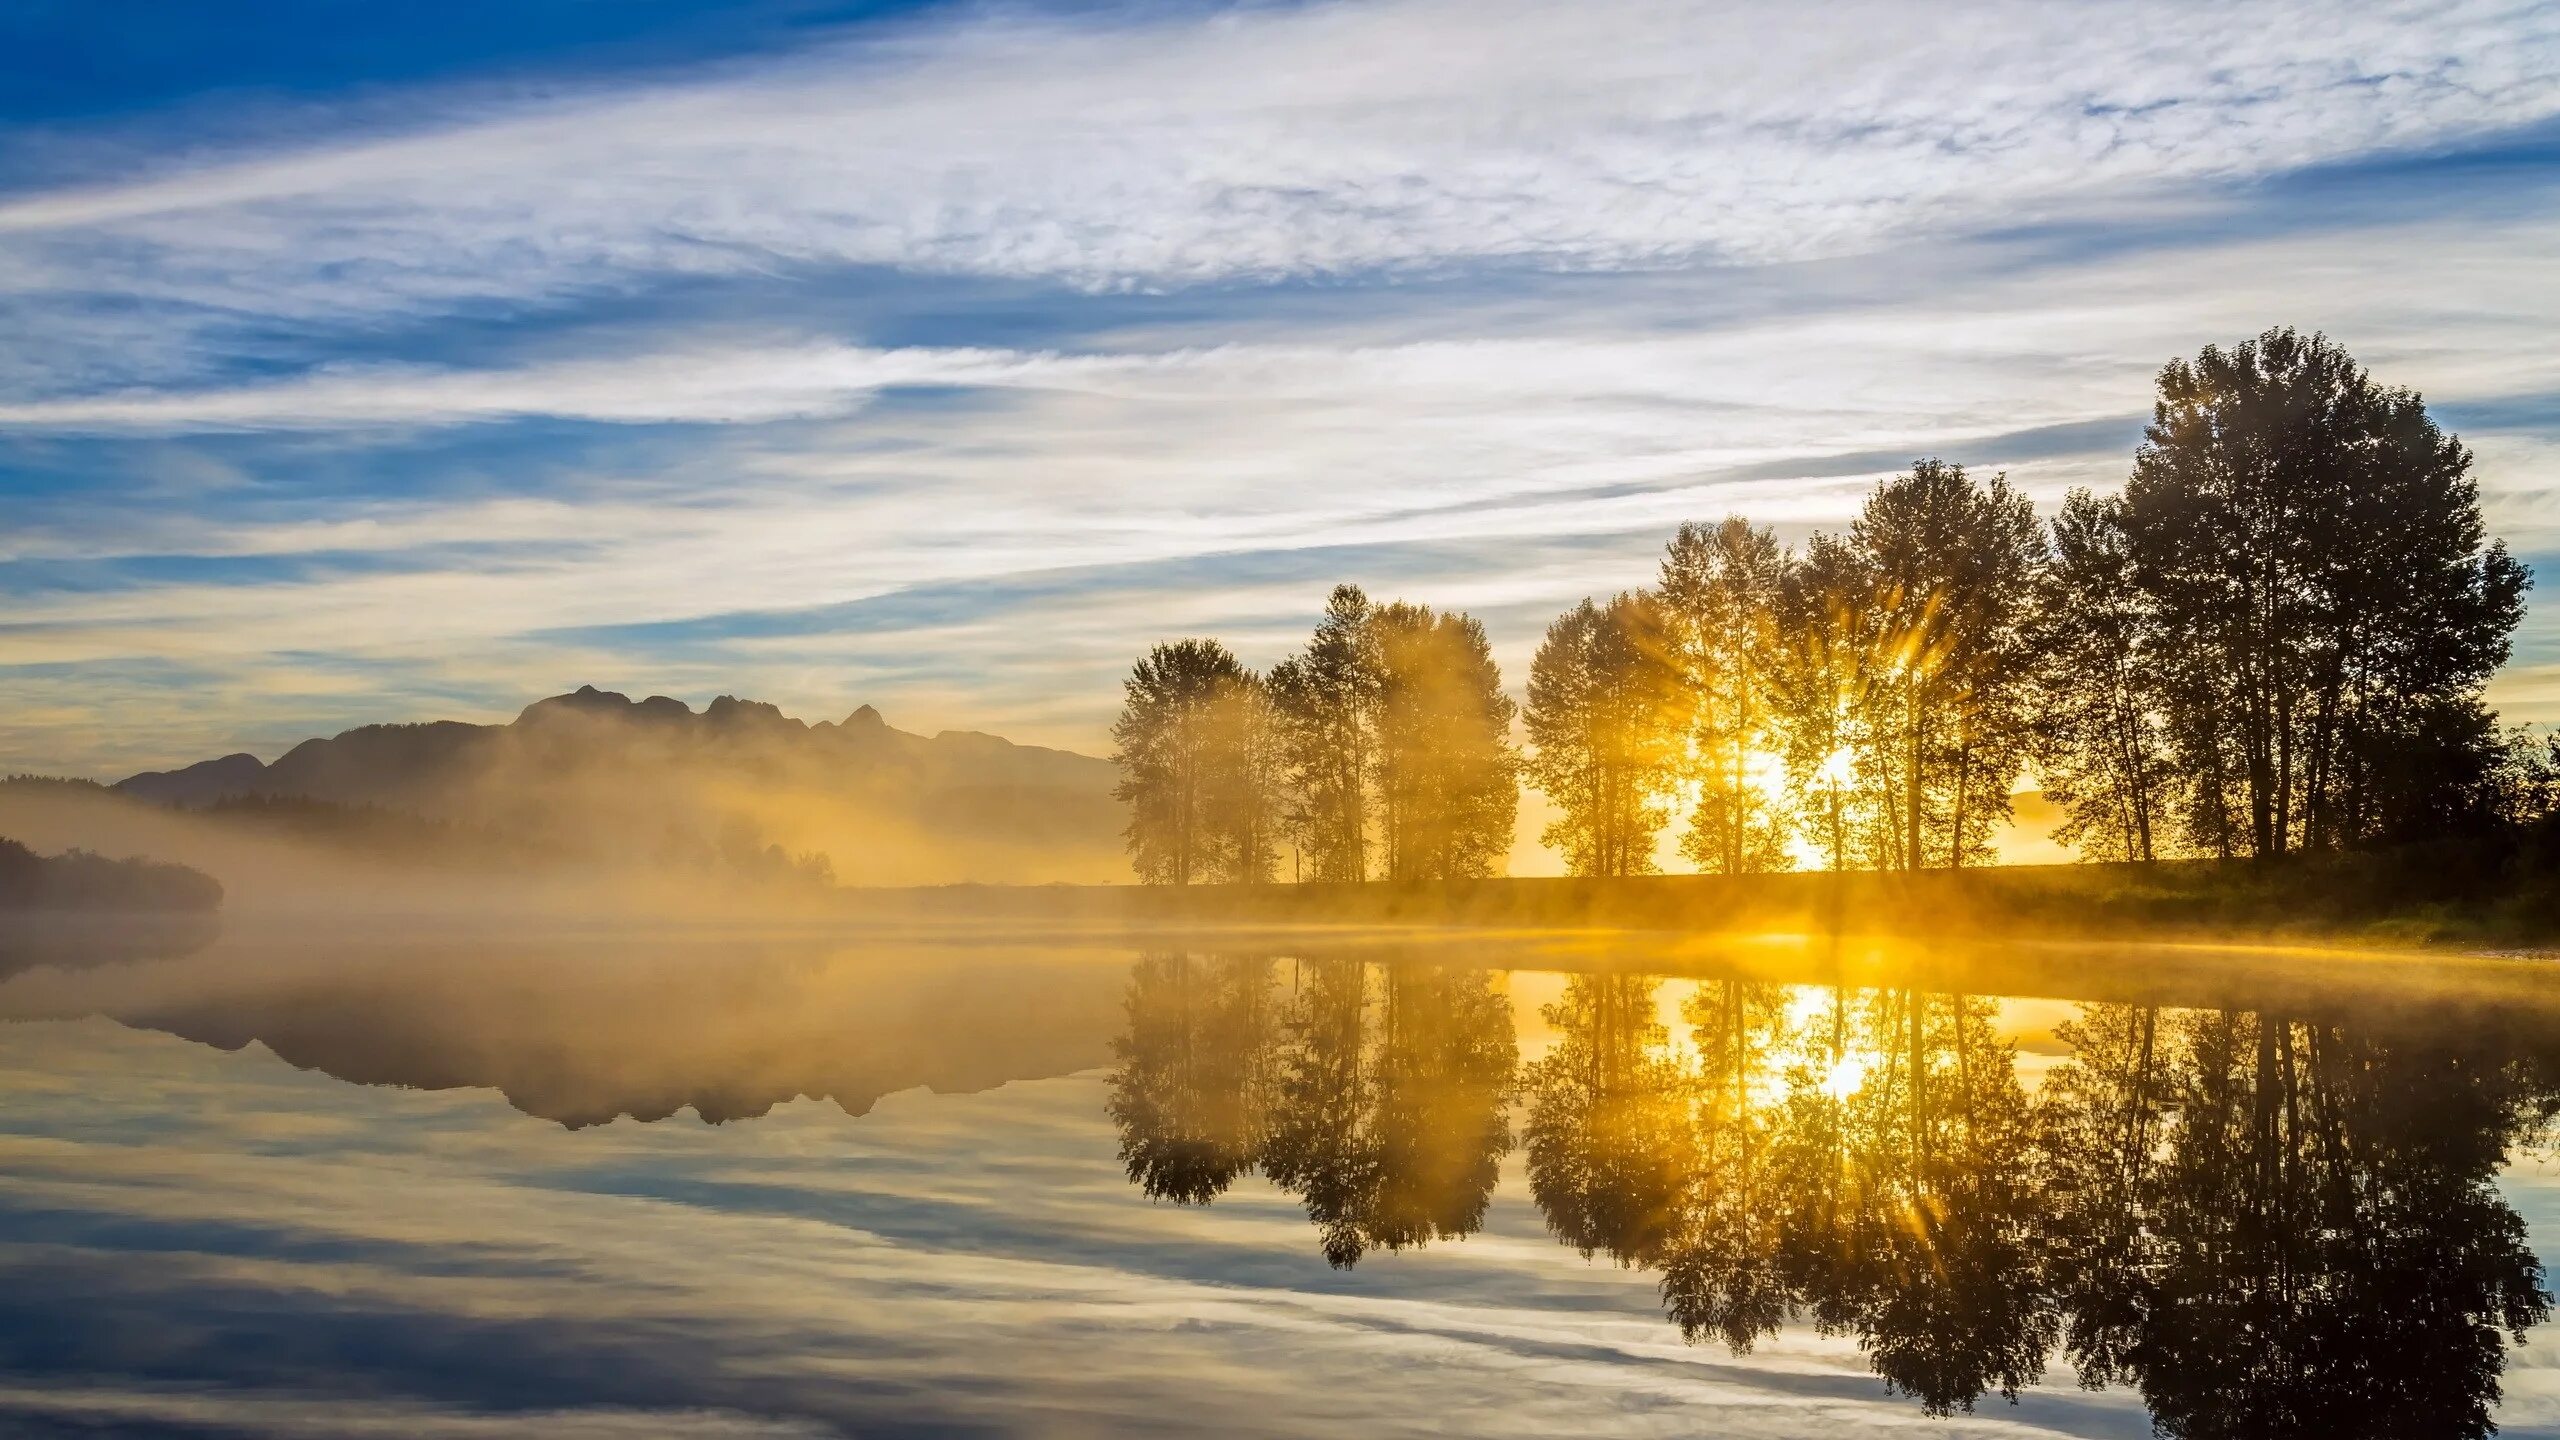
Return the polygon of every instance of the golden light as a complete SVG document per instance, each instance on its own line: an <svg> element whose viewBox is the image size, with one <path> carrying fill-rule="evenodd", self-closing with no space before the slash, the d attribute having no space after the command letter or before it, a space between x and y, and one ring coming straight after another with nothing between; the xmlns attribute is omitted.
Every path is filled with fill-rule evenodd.
<svg viewBox="0 0 2560 1440"><path fill-rule="evenodd" d="M1817 783L1825 786L1846 787L1854 778L1854 754L1847 746L1836 749L1826 756L1811 778Z"/></svg>
<svg viewBox="0 0 2560 1440"><path fill-rule="evenodd" d="M1774 806L1783 804L1788 798L1788 778L1783 758L1776 753L1755 747L1745 752L1743 763L1743 778L1745 785L1759 796L1763 803Z"/></svg>
<svg viewBox="0 0 2560 1440"><path fill-rule="evenodd" d="M1834 1061L1824 1073L1820 1083L1821 1093L1836 1101L1844 1101L1858 1093L1863 1087L1870 1070L1869 1062L1865 1058L1854 1055L1843 1055Z"/></svg>

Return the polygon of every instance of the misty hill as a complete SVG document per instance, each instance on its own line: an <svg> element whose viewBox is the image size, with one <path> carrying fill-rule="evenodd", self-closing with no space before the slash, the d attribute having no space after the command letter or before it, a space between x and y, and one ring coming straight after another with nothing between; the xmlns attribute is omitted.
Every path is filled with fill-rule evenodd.
<svg viewBox="0 0 2560 1440"><path fill-rule="evenodd" d="M534 702L504 726L448 722L372 725L301 743L270 764L243 753L128 778L112 788L130 798L204 813L273 809L276 802L315 802L420 818L562 856L664 863L713 856L826 861L846 883L1036 882L1125 879L1110 762L963 730L924 736L894 729L868 704L839 722L804 723L767 704L723 696L699 711L664 695L638 700L592 687Z"/></svg>

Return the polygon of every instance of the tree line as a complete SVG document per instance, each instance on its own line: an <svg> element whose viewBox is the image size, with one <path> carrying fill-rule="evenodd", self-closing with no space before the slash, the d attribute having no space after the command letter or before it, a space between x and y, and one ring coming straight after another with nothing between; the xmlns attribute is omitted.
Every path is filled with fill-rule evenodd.
<svg viewBox="0 0 2560 1440"><path fill-rule="evenodd" d="M2544 1143L2559 1091L2547 1046L2513 1028L2092 1003L2056 1032L2071 1051L2030 1091L1987 998L1909 989L1803 989L1749 981L1702 981L1678 1008L1686 1045L1661 1018L1658 977L1620 972L1575 976L1544 1014L1556 1044L1523 1066L1493 972L1452 965L1369 965L1357 959L1158 954L1134 969L1108 1102L1128 1177L1155 1199L1206 1205L1254 1170L1302 1202L1330 1263L1463 1237L1483 1227L1503 1158L1521 1151L1531 1199L1559 1243L1656 1274L1666 1317L1688 1337L1745 1352L1792 1320L1854 1339L1887 1384L1939 1415L2031 1386L2059 1353L2086 1386L2133 1387L2166 1436L2491 1435L2507 1347L2550 1314L2542 1266L2497 1177L2511 1151Z"/></svg>
<svg viewBox="0 0 2560 1440"><path fill-rule="evenodd" d="M2481 693L2507 655L2531 576L2485 528L2469 450L2437 426L2414 391L2384 386L2326 337L2281 329L2167 365L2126 486L2110 496L2074 489L2046 519L2008 479L1932 458L1875 485L1850 526L1791 547L1742 516L1677 529L1652 585L1581 602L1549 625L1515 708L1476 619L1336 588L1305 650L1259 675L1210 638L1160 644L1137 664L1114 735L1135 867L1148 882L1259 881L1299 880L1446 879L1490 874L1508 849L1523 777L1559 812L1541 837L1581 876L1650 873L1663 830L1679 819L1681 855L1708 874L1825 867L1915 870L1985 863L2029 773L2065 817L2054 835L2086 859L2268 856L2369 846L2488 827L2539 805L2554 787L2549 744L2500 730Z"/></svg>

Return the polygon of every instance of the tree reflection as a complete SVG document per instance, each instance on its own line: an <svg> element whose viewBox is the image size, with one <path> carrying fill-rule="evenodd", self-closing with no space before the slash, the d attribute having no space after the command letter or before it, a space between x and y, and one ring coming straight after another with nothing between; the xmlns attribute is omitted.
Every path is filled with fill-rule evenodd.
<svg viewBox="0 0 2560 1440"><path fill-rule="evenodd" d="M1817 1329L1856 1336L1879 1375L1937 1415L1967 1408L1992 1388L2011 1398L2038 1375L2059 1328L2039 1267L2039 1214L2030 1113L2010 1048L1989 1029L1990 1004L1971 997L1904 991L1872 993L1851 1006L1835 996L1830 1047L1808 1046L1799 1061L1779 1145L1780 1165L1791 1201L1782 1224L1781 1249L1787 1273Z"/></svg>
<svg viewBox="0 0 2560 1440"><path fill-rule="evenodd" d="M1680 1217L1662 1257L1661 1291L1667 1311L1687 1339L1720 1336L1735 1353L1747 1352L1759 1338L1775 1334L1790 1311L1790 1292L1781 1261L1783 1210L1788 1193L1772 1159L1779 1115L1772 1071L1789 1038L1786 991L1775 985L1725 980L1702 986L1682 1007L1699 1055L1690 1161Z"/></svg>
<svg viewBox="0 0 2560 1440"><path fill-rule="evenodd" d="M1559 1034L1558 1044L1526 1073L1525 1148L1530 1189L1552 1232L1588 1257L1604 1251L1624 1265L1650 1265L1659 1262L1681 1226L1685 1187L1697 1164L1691 1101L1695 1079L1671 1050L1669 1032L1655 1014L1655 977L1608 974L1576 977L1543 1015Z"/></svg>
<svg viewBox="0 0 2560 1440"><path fill-rule="evenodd" d="M2175 1436L2490 1435L2505 1345L2549 1313L2538 1261L2494 1180L2515 1137L2548 1114L2548 1092L2527 1065L2471 1039L2394 1038L2266 1015L2211 1013L2178 1018L2162 1065L2157 1017L2095 1007L2076 1033L2084 1055L2058 1075L2049 1108L2057 1141L2112 1132L2120 1148L2113 1159L2057 1142L2053 1152L2076 1202L2059 1210L2057 1265L2075 1302L2070 1353L2085 1382L2139 1385L2162 1433Z"/></svg>
<svg viewBox="0 0 2560 1440"><path fill-rule="evenodd" d="M1280 1188L1299 1195L1321 1232L1328 1262L1346 1268L1372 1247L1396 1250L1480 1229L1511 1137L1505 1106L1518 1053L1508 1006L1484 971L1422 966L1371 967L1348 959L1305 962L1280 1071L1263 1172Z"/></svg>
<svg viewBox="0 0 2560 1440"><path fill-rule="evenodd" d="M1205 1204L1257 1165L1277 1187L1302 1199L1331 1264L1348 1268L1372 1248L1396 1250L1473 1233L1481 1225L1511 1139L1506 1107L1518 1055L1509 1009L1485 970L1450 967L1378 967L1340 958L1291 963L1291 993L1278 998L1273 962L1166 957L1143 960L1131 977L1128 1031L1118 1043L1109 1106L1127 1173L1150 1197Z"/></svg>
<svg viewBox="0 0 2560 1440"><path fill-rule="evenodd" d="M1133 971L1126 1003L1127 1029L1112 1047L1119 1063L1110 1080L1108 1110L1121 1135L1120 1158L1129 1177L1151 1197L1205 1205L1254 1164L1263 1137L1268 1101L1271 1029L1271 961L1252 957L1197 957L1176 953L1144 957Z"/></svg>
<svg viewBox="0 0 2560 1440"><path fill-rule="evenodd" d="M1739 1354L1791 1321L1855 1338L1887 1385L1939 1415L2021 1392L2059 1352L2085 1386L2138 1388L2162 1434L2184 1437L2489 1435L2508 1344L2549 1314L2540 1265L2496 1180L2513 1147L2551 1121L2553 1069L2496 1029L2092 1004L2054 1032L2068 1051L2030 1088L1990 1000L1958 994L1704 981L1667 1024L1657 978L1605 973L1574 976L1545 1013L1555 1044L1520 1076L1528 1191L1552 1234L1585 1255L1658 1271L1665 1313L1692 1341L1716 1337ZM1332 1264L1478 1230L1512 1139L1505 1113L1516 1056L1507 1002L1483 970L1311 962L1155 959L1135 972L1111 1103L1130 1176L1153 1196L1204 1203L1250 1167L1302 1200Z"/></svg>

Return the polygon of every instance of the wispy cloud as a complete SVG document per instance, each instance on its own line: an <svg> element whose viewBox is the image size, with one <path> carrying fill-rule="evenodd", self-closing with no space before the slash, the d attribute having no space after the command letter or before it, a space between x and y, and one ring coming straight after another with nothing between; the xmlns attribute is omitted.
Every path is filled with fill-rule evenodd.
<svg viewBox="0 0 2560 1440"><path fill-rule="evenodd" d="M2280 321L2328 327L2388 379L2499 422L2476 437L2496 525L2530 550L2560 550L2557 395L2554 173L2427 182L2424 156L2560 115L2560 17L2539 6L1877 6L1813 21L1777 5L1382 3L1195 12L948 12L679 81L558 87L532 101L452 88L367 104L363 126L218 153L82 139L91 181L0 198L0 478L19 503L0 548L0 660L30 717L192 696L154 729L24 720L0 731L8 765L132 768L446 697L447 712L490 716L589 676L678 691L755 690L816 714L879 698L907 718L1096 744L1117 667L1170 626L1284 635L1337 577L1504 613L1506 658L1576 594L1639 582L1670 523L1739 507L1797 530L1840 519L1871 476L1921 452L2007 466L2036 494L2118 479L2161 360ZM843 297L856 284L961 287L874 336ZM2358 206L2309 205L2285 176L2388 160ZM958 590L984 597L966 615L895 602ZM717 622L751 613L813 618L752 634ZM611 430L630 440L564 453L559 437ZM1173 597L1143 579L1172 565L1197 582Z"/></svg>

